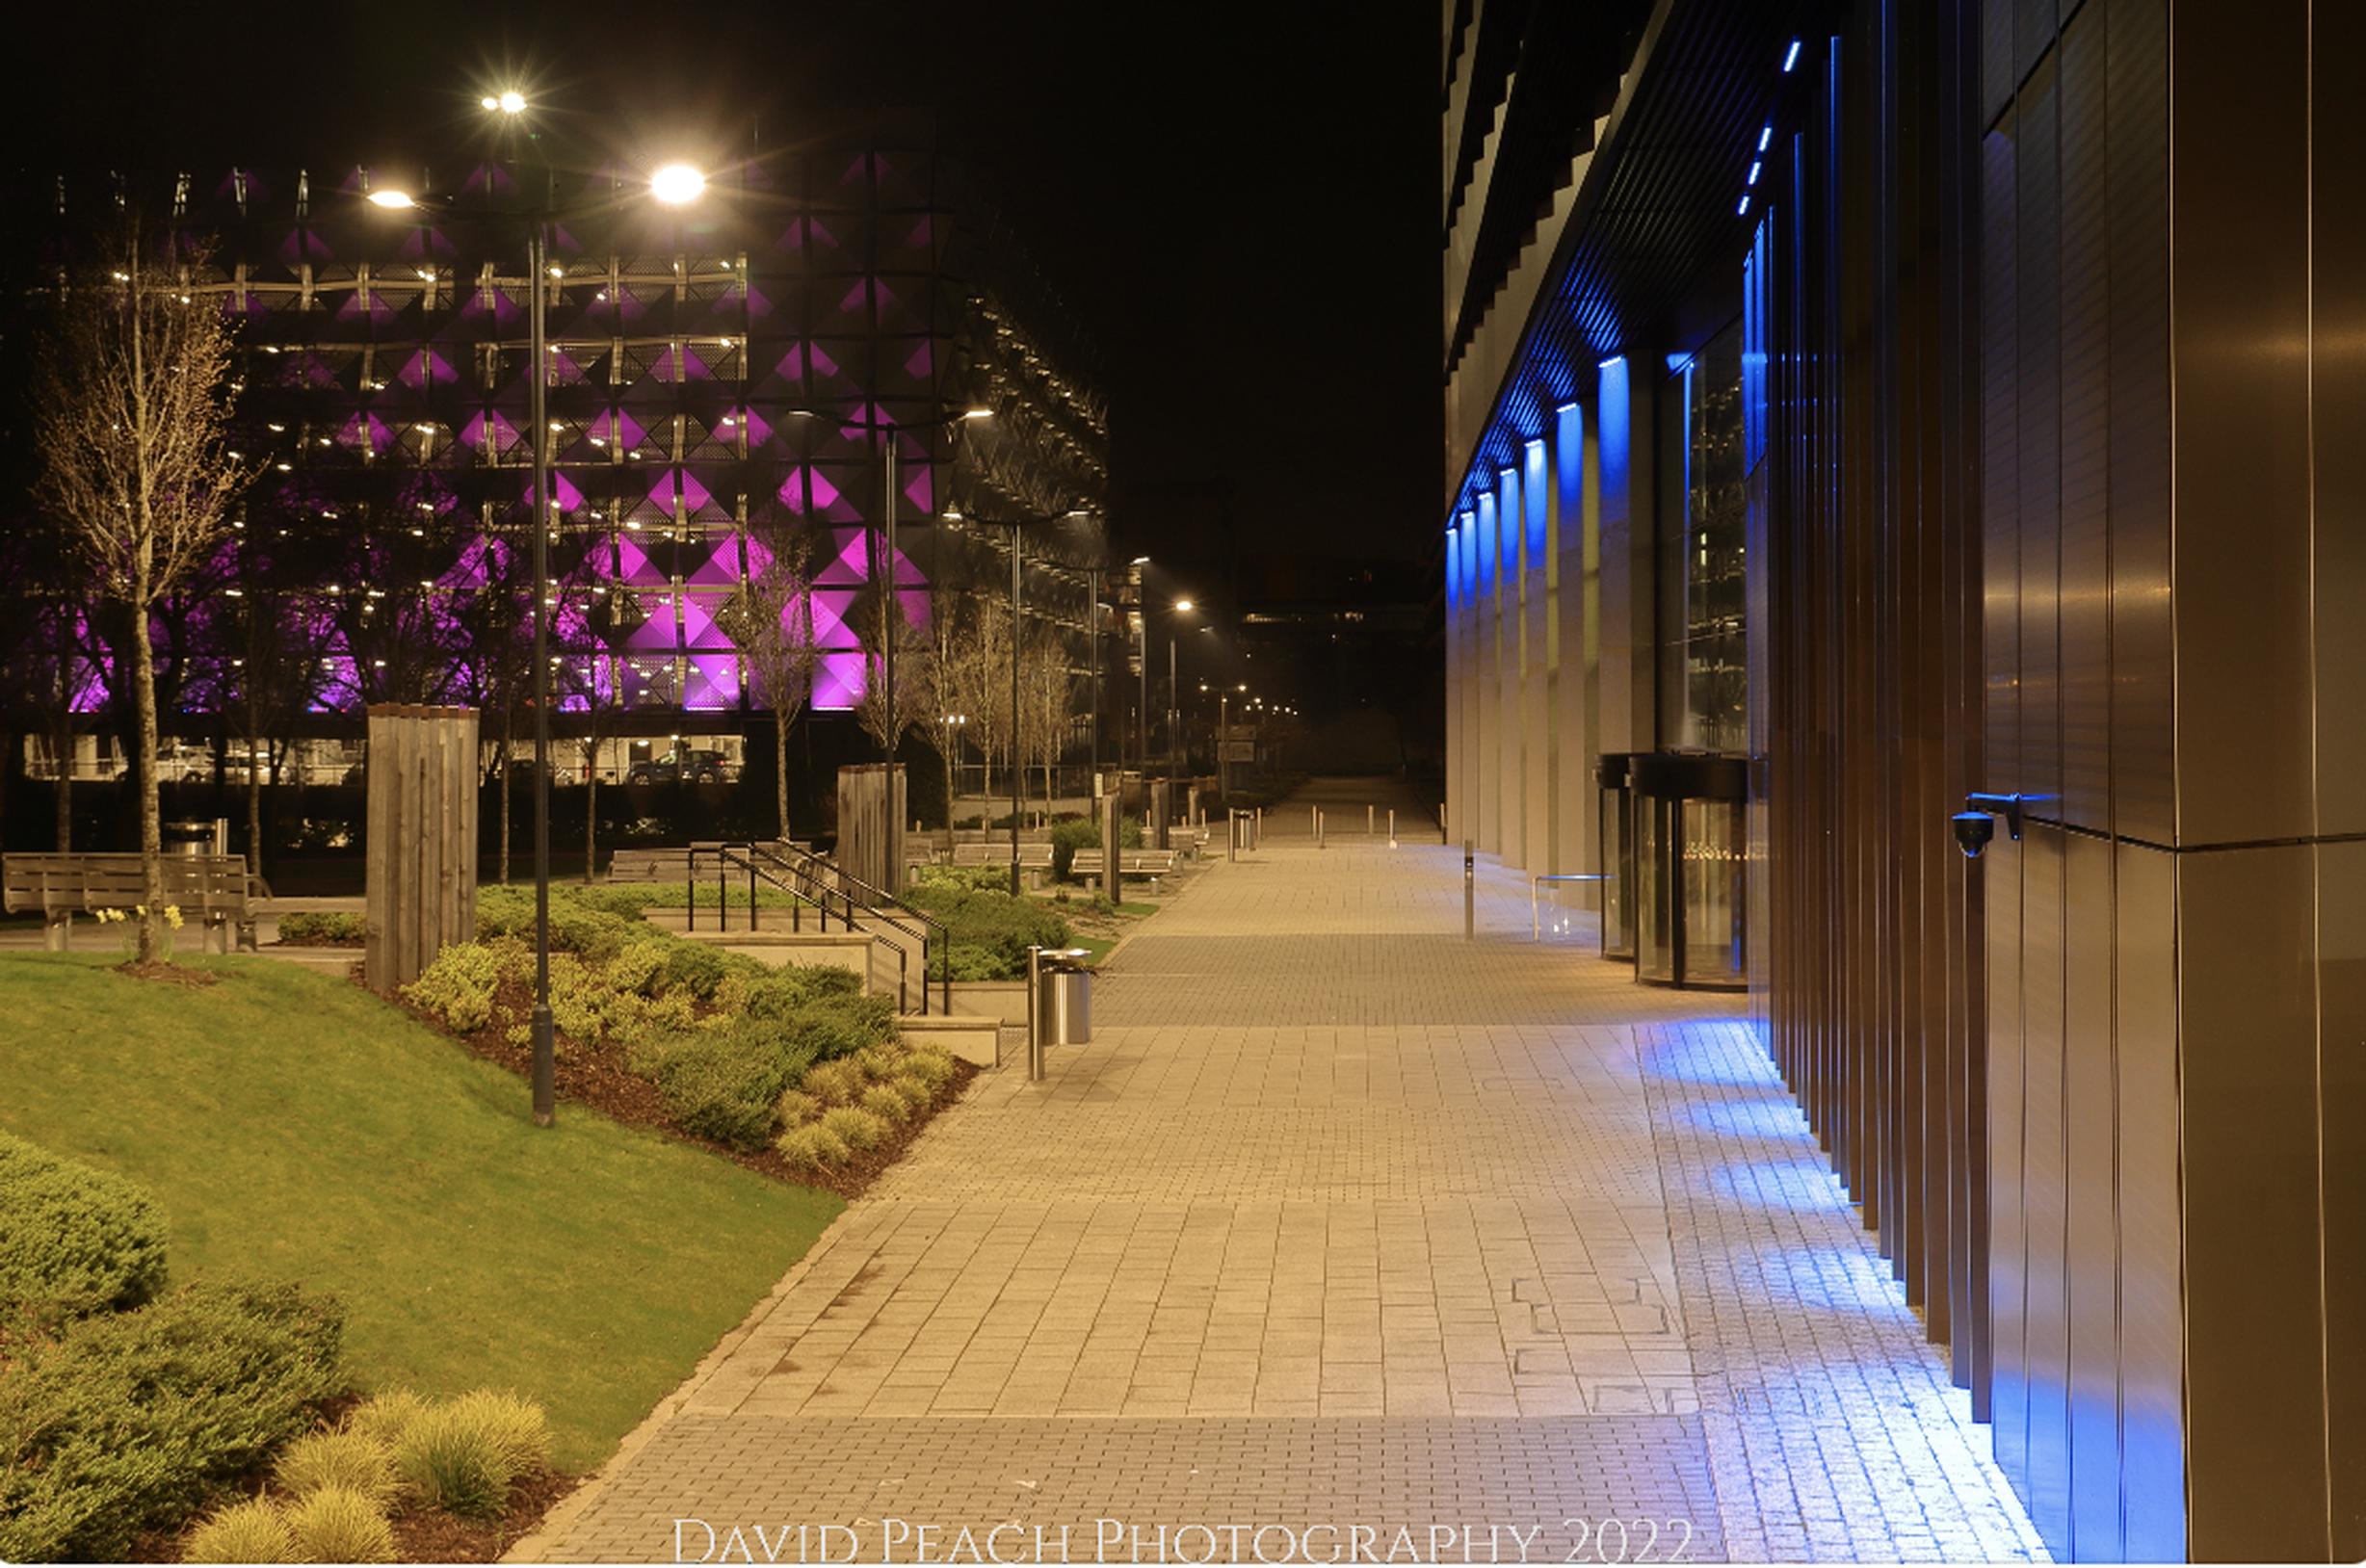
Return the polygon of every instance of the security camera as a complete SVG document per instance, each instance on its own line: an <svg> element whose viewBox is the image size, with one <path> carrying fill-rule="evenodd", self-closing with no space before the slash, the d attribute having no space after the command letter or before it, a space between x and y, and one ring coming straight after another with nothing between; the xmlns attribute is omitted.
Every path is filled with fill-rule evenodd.
<svg viewBox="0 0 2366 1568"><path fill-rule="evenodd" d="M1966 811L1953 815L1952 820L1956 839L1963 854L1970 859L1978 859L1994 836L1994 819L1985 812Z"/></svg>

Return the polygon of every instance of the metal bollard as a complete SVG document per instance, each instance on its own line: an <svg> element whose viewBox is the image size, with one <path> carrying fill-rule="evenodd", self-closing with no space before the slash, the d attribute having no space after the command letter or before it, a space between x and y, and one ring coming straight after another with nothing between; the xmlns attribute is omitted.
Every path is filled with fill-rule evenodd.
<svg viewBox="0 0 2366 1568"><path fill-rule="evenodd" d="M1039 1015L1040 946L1031 946L1028 950L1027 980L1027 1054L1029 1082L1040 1082L1045 1075L1042 1023Z"/></svg>
<svg viewBox="0 0 2366 1568"><path fill-rule="evenodd" d="M1466 839L1463 846L1465 940L1475 940L1475 876L1473 841Z"/></svg>
<svg viewBox="0 0 2366 1568"><path fill-rule="evenodd" d="M1392 849L1398 847L1394 822L1395 811L1391 808L1388 813L1388 844Z"/></svg>
<svg viewBox="0 0 2366 1568"><path fill-rule="evenodd" d="M1376 808L1368 802L1367 807L1367 838L1371 837L1375 829L1375 816Z"/></svg>
<svg viewBox="0 0 2366 1568"><path fill-rule="evenodd" d="M1314 810L1314 828L1318 849L1326 849L1324 812L1319 807Z"/></svg>
<svg viewBox="0 0 2366 1568"><path fill-rule="evenodd" d="M1442 846L1449 842L1449 830L1447 824L1446 805L1440 801L1437 814L1440 830L1440 840Z"/></svg>

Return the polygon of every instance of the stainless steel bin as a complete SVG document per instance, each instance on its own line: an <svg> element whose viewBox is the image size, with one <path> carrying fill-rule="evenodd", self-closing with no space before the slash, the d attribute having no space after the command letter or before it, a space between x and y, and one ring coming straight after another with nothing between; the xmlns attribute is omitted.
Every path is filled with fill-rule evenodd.
<svg viewBox="0 0 2366 1568"><path fill-rule="evenodd" d="M1038 984L1037 1008L1041 1042L1046 1045L1072 1045L1090 1043L1092 970L1046 954L1041 960Z"/></svg>

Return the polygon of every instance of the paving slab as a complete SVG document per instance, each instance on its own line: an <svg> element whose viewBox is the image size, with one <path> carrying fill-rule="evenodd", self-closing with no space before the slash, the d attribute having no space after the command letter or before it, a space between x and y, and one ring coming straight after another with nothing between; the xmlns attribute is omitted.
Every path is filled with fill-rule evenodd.
<svg viewBox="0 0 2366 1568"><path fill-rule="evenodd" d="M2043 1553L1975 1424L1731 998L1649 989L1575 940L1532 941L1527 879L1483 864L1475 940L1463 939L1460 851L1334 831L1319 849L1292 808L1270 813L1260 850L1197 875L1098 978L1092 1043L1052 1050L1046 1079L1028 1082L1019 1052L978 1080L593 1482L515 1555L565 1560L670 1560L718 1533L835 1526L830 1552L915 1558L925 1524L940 1551L965 1526L1012 1559L1199 1560L1200 1529L1273 1527L1258 1551L1322 1558L1330 1544L1350 1561L1358 1528L1409 1530L1416 1556L1520 1561L1504 1530L1531 1530L1528 1560L1560 1560L1571 1546L1636 1559L1650 1521L1656 1560L1697 1558L2032 1560ZM1328 784L1333 823L1361 823L1359 785Z"/></svg>

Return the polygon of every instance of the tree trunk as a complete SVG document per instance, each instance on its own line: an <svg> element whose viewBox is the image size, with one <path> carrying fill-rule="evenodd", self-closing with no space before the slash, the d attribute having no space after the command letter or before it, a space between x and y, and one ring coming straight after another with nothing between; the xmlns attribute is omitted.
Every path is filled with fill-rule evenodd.
<svg viewBox="0 0 2366 1568"><path fill-rule="evenodd" d="M264 874L262 853L263 842L261 821L263 744L250 709L246 739L248 753L247 808L248 842L248 858L250 876L261 877Z"/></svg>
<svg viewBox="0 0 2366 1568"><path fill-rule="evenodd" d="M149 582L145 562L136 577L131 604L135 655L134 686L137 716L141 846L145 914L138 927L136 957L143 964L156 960L163 919L162 893L160 795L157 775L158 723L155 708L154 666L148 614Z"/></svg>
<svg viewBox="0 0 2366 1568"><path fill-rule="evenodd" d="M784 843L791 839L790 794L787 778L788 751L787 736L789 720L785 713L776 710L775 747L776 806L779 839Z"/></svg>
<svg viewBox="0 0 2366 1568"><path fill-rule="evenodd" d="M586 885L592 884L596 854L596 819L597 765L595 759L587 769L587 810L586 840L587 857L583 879Z"/></svg>
<svg viewBox="0 0 2366 1568"><path fill-rule="evenodd" d="M70 852L72 840L72 793L73 737L69 728L52 736L51 747L55 777L54 803L55 807L54 849L61 854Z"/></svg>

